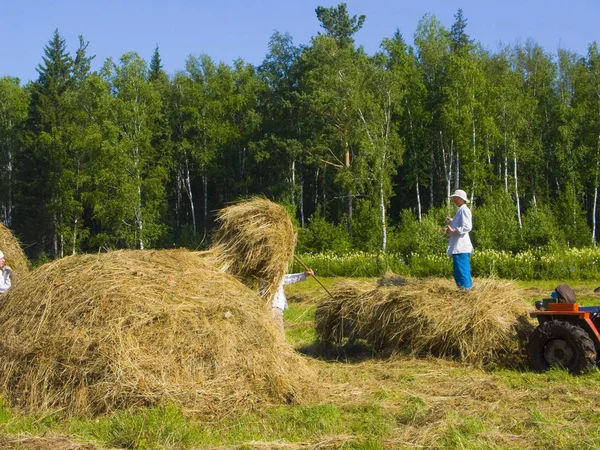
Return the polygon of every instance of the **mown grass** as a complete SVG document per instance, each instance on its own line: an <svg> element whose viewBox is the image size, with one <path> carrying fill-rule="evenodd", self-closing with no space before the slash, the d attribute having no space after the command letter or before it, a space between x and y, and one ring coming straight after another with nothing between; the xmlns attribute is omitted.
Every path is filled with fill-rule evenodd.
<svg viewBox="0 0 600 450"><path fill-rule="evenodd" d="M231 449L312 448L372 449L432 448L437 449L579 449L600 448L600 389L600 372L574 378L563 370L553 370L543 374L500 367L474 368L451 361L434 358L398 358L383 360L364 353L331 359L331 355L307 354L307 361L319 375L324 400L316 404L273 406L239 416L215 420L201 419L174 406L142 408L93 419L63 417L60 413L31 417L13 413L5 404L0 404L0 428L5 435L69 435L74 441L93 442L100 448L161 449L223 448ZM317 299L325 293L313 279L286 288L291 306L285 313L287 339L295 348L303 350L314 342L314 316ZM559 282L519 282L531 302L548 295ZM593 283L572 283L583 305L600 304L600 296L593 293ZM327 287L339 280L323 279Z"/></svg>

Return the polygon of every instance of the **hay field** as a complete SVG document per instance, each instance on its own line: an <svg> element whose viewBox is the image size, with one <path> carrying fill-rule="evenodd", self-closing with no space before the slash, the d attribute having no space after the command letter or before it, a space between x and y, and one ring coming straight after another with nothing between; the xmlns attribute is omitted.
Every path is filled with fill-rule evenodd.
<svg viewBox="0 0 600 450"><path fill-rule="evenodd" d="M269 406L208 422L195 419L176 406L138 408L102 416L92 421L63 418L60 414L21 415L0 404L0 427L13 440L45 435L69 435L73 442L89 442L90 448L239 449L477 449L600 448L600 412L599 373L574 378L561 370L538 375L521 367L510 369L494 364L480 367L445 358L399 355L382 359L365 347L357 346L326 354L313 353L315 338L315 312L322 290L314 280L292 285L287 289L290 308L286 313L286 337L316 373L323 399L299 405ZM548 281L539 284L519 283L516 287L530 303L544 295L559 282ZM579 283L573 286L584 305L600 304L600 296L591 292L596 286L589 283ZM321 279L331 291L341 279ZM377 280L361 280L374 286Z"/></svg>

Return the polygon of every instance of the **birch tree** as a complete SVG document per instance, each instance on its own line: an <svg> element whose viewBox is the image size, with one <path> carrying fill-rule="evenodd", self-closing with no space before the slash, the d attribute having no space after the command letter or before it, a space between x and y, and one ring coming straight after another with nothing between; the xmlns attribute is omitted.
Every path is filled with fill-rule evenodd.
<svg viewBox="0 0 600 450"><path fill-rule="evenodd" d="M109 111L110 115L107 132L108 141L105 145L95 173L96 195L94 206L94 215L109 231L107 245L122 245L143 249L155 242L164 232L164 222L160 219L165 207L164 184L166 173L165 163L151 145L152 132L151 125L160 108L159 97L149 81L146 63L136 53L126 53L121 59L118 65L109 60L104 64L103 73L109 83L112 94Z"/></svg>
<svg viewBox="0 0 600 450"><path fill-rule="evenodd" d="M14 197L14 162L21 146L20 137L23 131L27 115L28 97L26 90L20 87L19 79L3 76L0 80L0 171L3 175L0 179L0 190L2 194L0 202L2 210L2 222L10 228L12 224Z"/></svg>

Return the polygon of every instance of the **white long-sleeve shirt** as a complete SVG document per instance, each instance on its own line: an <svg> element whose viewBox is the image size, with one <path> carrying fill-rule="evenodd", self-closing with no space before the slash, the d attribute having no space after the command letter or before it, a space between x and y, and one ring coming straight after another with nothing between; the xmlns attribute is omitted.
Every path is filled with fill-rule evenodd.
<svg viewBox="0 0 600 450"><path fill-rule="evenodd" d="M449 239L447 251L448 256L452 256L453 254L468 253L473 253L473 247L470 238L469 233L472 229L472 213L464 203L457 211L450 225L455 231L449 233Z"/></svg>
<svg viewBox="0 0 600 450"><path fill-rule="evenodd" d="M303 273L290 274L286 274L283 279L281 284L278 289L273 298L272 306L283 310L288 308L287 299L286 299L283 286L296 283L307 279L306 273L302 272Z"/></svg>
<svg viewBox="0 0 600 450"><path fill-rule="evenodd" d="M11 282L12 270L10 267L6 266L4 268L0 269L0 294L1 294L7 291L11 286Z"/></svg>

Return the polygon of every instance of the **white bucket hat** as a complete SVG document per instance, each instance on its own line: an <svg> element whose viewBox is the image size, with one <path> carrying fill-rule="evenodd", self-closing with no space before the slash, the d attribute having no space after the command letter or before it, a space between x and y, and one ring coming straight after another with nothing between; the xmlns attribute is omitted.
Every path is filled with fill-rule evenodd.
<svg viewBox="0 0 600 450"><path fill-rule="evenodd" d="M458 189L454 191L454 192L450 197L450 198L455 197L461 198L463 200L467 203L469 203L466 192L463 190Z"/></svg>

